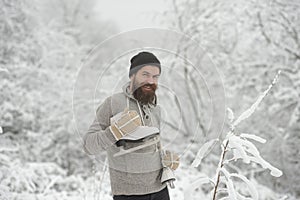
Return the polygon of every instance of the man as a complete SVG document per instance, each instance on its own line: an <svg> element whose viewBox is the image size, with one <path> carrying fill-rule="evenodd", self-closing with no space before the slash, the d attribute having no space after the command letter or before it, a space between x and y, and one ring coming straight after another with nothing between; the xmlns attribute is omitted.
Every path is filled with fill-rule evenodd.
<svg viewBox="0 0 300 200"><path fill-rule="evenodd" d="M156 56L149 52L140 52L130 60L131 63L129 73L130 82L123 87L123 92L115 94L107 98L98 108L96 114L96 118L84 137L84 149L89 154L96 154L106 149L108 159L112 193L114 200L142 200L146 199L157 200L169 200L169 195L166 185L171 184L174 177L172 173L179 165L179 160L178 156L169 152L162 151L160 141L160 109L157 103L157 97L155 93L158 85L158 80L161 73L161 65Z"/></svg>

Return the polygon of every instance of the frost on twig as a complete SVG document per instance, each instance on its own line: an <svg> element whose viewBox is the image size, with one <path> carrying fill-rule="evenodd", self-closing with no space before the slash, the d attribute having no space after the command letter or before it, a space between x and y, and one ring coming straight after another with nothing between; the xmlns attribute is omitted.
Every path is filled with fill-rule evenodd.
<svg viewBox="0 0 300 200"><path fill-rule="evenodd" d="M268 169L271 171L271 175L276 177L280 177L282 175L282 171L274 167L269 163L262 158L258 150L255 146L254 144L249 141L244 139L239 136L232 135L229 139L229 143L228 147L233 150L233 154L234 156L233 160L242 159L244 163L250 164L248 163L253 162L261 165L264 169ZM256 138L258 136L253 135L253 138ZM259 140L263 140L261 137Z"/></svg>
<svg viewBox="0 0 300 200"><path fill-rule="evenodd" d="M192 164L192 167L198 167L200 165L203 158L208 155L208 154L212 149L218 141L218 139L214 139L212 140L211 140L207 142L201 147L196 156Z"/></svg>

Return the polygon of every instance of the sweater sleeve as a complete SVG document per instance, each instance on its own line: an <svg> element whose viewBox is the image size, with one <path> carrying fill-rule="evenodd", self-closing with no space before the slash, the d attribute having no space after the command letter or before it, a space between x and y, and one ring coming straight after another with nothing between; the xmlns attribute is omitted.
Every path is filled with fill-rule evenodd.
<svg viewBox="0 0 300 200"><path fill-rule="evenodd" d="M85 152L91 155L93 155L105 150L110 146L117 142L110 130L109 128L110 124L110 119L112 115L111 103L111 99L109 96L97 109L95 118L93 122L86 133L83 139L84 141L84 145L83 147Z"/></svg>

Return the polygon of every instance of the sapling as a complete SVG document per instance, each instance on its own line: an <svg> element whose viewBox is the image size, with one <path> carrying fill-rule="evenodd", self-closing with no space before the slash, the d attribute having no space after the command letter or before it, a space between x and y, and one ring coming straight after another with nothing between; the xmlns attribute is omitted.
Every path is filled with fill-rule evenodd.
<svg viewBox="0 0 300 200"><path fill-rule="evenodd" d="M215 176L212 178L205 176L197 180L185 194L185 199L192 199L191 192L195 189L204 184L212 184L213 187L211 193L212 200L217 200L217 196L222 193L222 197L218 200L258 200L258 193L254 185L247 177L240 173L232 173L225 168L230 164L233 165L235 161L240 160L247 164L254 163L259 164L264 169L269 169L272 176L279 177L282 175L282 171L274 167L260 156L260 153L256 147L251 141L255 141L265 144L266 140L256 135L244 133L237 133L236 128L240 123L252 115L277 81L281 71L278 72L270 85L258 98L250 108L245 111L236 119L235 119L233 111L229 108L227 109L230 128L222 142L219 138L210 140L203 145L198 152L192 164L193 167L198 167L201 163L202 159L219 143L222 150ZM247 185L249 195L245 196L245 194L240 193L236 188L235 180L239 179ZM228 154L230 151L229 155L233 155L232 158L228 158ZM227 187L220 188L220 185Z"/></svg>

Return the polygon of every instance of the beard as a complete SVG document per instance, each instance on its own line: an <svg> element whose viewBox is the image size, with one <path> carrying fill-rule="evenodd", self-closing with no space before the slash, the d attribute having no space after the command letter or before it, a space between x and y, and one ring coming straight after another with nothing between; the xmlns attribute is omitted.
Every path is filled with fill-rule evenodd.
<svg viewBox="0 0 300 200"><path fill-rule="evenodd" d="M148 105L146 104L155 105L156 103L156 96L155 92L157 88L157 85L155 84L144 84L136 88L136 86L134 86L134 88L133 95L137 101L138 100L142 105Z"/></svg>

